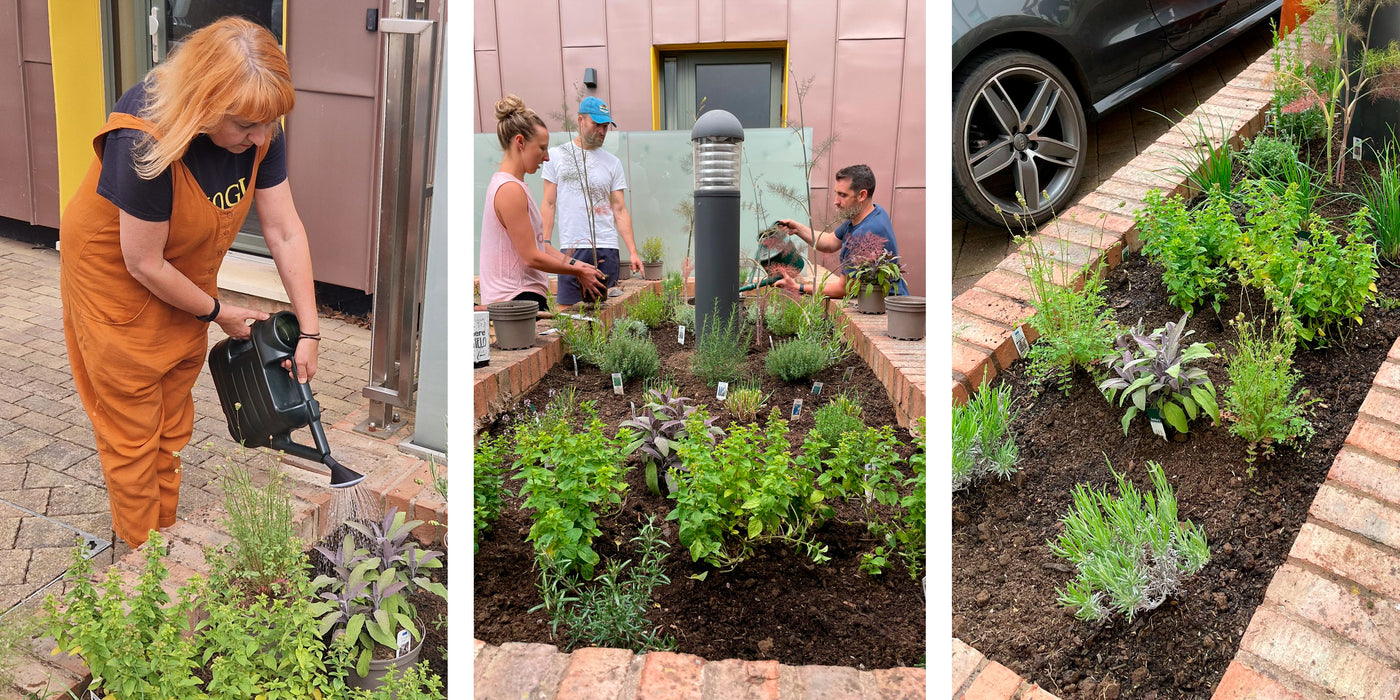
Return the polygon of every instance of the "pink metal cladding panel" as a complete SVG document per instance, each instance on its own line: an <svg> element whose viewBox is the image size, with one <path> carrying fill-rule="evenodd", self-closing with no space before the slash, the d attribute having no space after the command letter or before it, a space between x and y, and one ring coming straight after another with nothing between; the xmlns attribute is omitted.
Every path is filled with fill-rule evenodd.
<svg viewBox="0 0 1400 700"><path fill-rule="evenodd" d="M363 23L364 9L347 9L341 0L295 0L287 4L289 14L287 52L295 87L299 90L373 98L377 93L380 70L380 34L366 30ZM333 16L336 21L326 21Z"/></svg>
<svg viewBox="0 0 1400 700"><path fill-rule="evenodd" d="M788 0L724 0L725 41L765 41L784 40L788 35Z"/></svg>
<svg viewBox="0 0 1400 700"><path fill-rule="evenodd" d="M687 44L697 42L699 37L697 18L698 14L698 0L653 0L652 42L659 45L674 44Z"/></svg>
<svg viewBox="0 0 1400 700"><path fill-rule="evenodd" d="M923 295L926 291L926 189L921 188L899 188L894 190L891 210L893 226L900 249L901 259L906 268L906 279L912 295Z"/></svg>
<svg viewBox="0 0 1400 700"><path fill-rule="evenodd" d="M300 92L295 110L288 118L288 176L296 197L298 210L306 226L317 280L368 291L373 280L375 212L375 163L373 143L366 135L375 133L377 114L373 99L313 92Z"/></svg>
<svg viewBox="0 0 1400 700"><path fill-rule="evenodd" d="M18 4L22 57L23 61L51 64L51 53L48 22L48 0L19 0ZM7 28L14 24L6 24Z"/></svg>
<svg viewBox="0 0 1400 700"><path fill-rule="evenodd" d="M6 167L0 168L0 216L29 221L31 209L28 152L28 130L25 126L26 117L24 99L0 99L0 119L8 127L0 130L0 160ZM22 68L21 49L17 41L8 38L0 42L0 95L9 96L23 95L24 78ZM18 20L18 6L11 0L0 0L0 26L13 27ZM17 34L9 33L10 37L17 38Z"/></svg>
<svg viewBox="0 0 1400 700"><path fill-rule="evenodd" d="M911 2L909 8L907 23L907 34L904 47L904 68L897 149L893 184L898 188L925 187L926 141L926 116L923 108L926 88L925 53L925 5L921 2Z"/></svg>
<svg viewBox="0 0 1400 700"><path fill-rule="evenodd" d="M724 41L724 20L722 8L717 10L715 0L705 0L701 4L696 19L699 32L698 41L703 42L719 42Z"/></svg>
<svg viewBox="0 0 1400 700"><path fill-rule="evenodd" d="M579 101L577 90L584 90L584 96L593 95L609 103L611 110L613 81L609 80L609 72L606 68L609 55L607 47L598 46L594 47L567 47L563 49L564 74L570 111L568 117L572 120ZM585 68L596 68L598 81L596 89L585 88L582 82ZM628 124L620 128L631 130L644 130L650 128L650 119L641 124ZM558 120L549 114L541 113L552 130L559 130ZM559 100L555 99L555 104L548 106L546 112L552 113L560 110Z"/></svg>
<svg viewBox="0 0 1400 700"><path fill-rule="evenodd" d="M493 50L497 48L497 28L495 8L495 0L474 0L474 49L479 52L485 50Z"/></svg>
<svg viewBox="0 0 1400 700"><path fill-rule="evenodd" d="M516 94L543 117L556 110L567 89L572 100L572 90L564 81L560 45L560 25L559 8L557 2L498 2L496 6L498 33L497 57L500 64L500 81L503 94ZM494 126L493 110L483 107L483 115L492 117L483 124ZM491 106L501 95L483 94L484 102Z"/></svg>
<svg viewBox="0 0 1400 700"><path fill-rule="evenodd" d="M494 102L506 94L501 85L499 58L496 51L475 51L476 85L478 103L478 113L476 127L477 132L495 133L496 123L494 112Z"/></svg>
<svg viewBox="0 0 1400 700"><path fill-rule="evenodd" d="M608 27L608 52L607 81L611 98L608 102L612 116L628 130L646 130L652 122L651 56L652 58L650 0L612 0L608 5L607 19Z"/></svg>
<svg viewBox="0 0 1400 700"><path fill-rule="evenodd" d="M26 93L24 101L27 107L28 136L31 158L28 174L32 201L34 224L55 228L59 225L61 206L58 189L59 182L54 90L51 65L47 63L25 63L24 68L26 79Z"/></svg>
<svg viewBox="0 0 1400 700"><path fill-rule="evenodd" d="M843 40L850 39L886 39L901 38L905 37L907 0L840 0L838 28L838 38ZM921 4L923 0L915 0L915 4Z"/></svg>
<svg viewBox="0 0 1400 700"><path fill-rule="evenodd" d="M838 41L836 61L836 93L838 97L834 104L833 121L839 137L832 150L832 166L837 169L855 163L866 163L874 172L877 184L876 201L888 205L894 183L894 164L902 90L903 40ZM915 104L922 108L921 95Z"/></svg>
<svg viewBox="0 0 1400 700"><path fill-rule="evenodd" d="M813 129L813 138L818 142L832 134L833 94L833 82L835 78L836 24L837 0L813 0L791 10L793 17L789 24L791 35L788 41L789 75L787 102L789 124L801 123ZM833 171L829 158L820 163L813 173L811 184L815 187L828 187ZM811 78L813 82L804 101L803 114L799 115L797 92L798 84Z"/></svg>
<svg viewBox="0 0 1400 700"><path fill-rule="evenodd" d="M608 7L604 0L564 0L559 3L563 47L580 47L587 46L602 47L608 43L608 30L606 14L617 10Z"/></svg>

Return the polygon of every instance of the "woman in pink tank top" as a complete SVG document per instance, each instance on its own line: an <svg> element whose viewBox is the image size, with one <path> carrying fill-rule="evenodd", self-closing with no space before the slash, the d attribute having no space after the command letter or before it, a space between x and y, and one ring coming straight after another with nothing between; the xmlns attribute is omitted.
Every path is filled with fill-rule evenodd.
<svg viewBox="0 0 1400 700"><path fill-rule="evenodd" d="M544 239L540 211L522 181L524 173L535 173L548 156L549 135L544 121L517 96L507 95L495 104L498 138L504 152L503 162L489 183L483 209L479 262L481 303L521 299L535 301L544 309L548 292L548 273L576 275L585 292L606 293L602 273L594 266L562 254Z"/></svg>

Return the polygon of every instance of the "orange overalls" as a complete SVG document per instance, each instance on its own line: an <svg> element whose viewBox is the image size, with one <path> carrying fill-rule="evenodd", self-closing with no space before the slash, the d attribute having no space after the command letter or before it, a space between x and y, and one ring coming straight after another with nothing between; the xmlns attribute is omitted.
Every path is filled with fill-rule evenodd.
<svg viewBox="0 0 1400 700"><path fill-rule="evenodd" d="M134 548L146 541L150 530L175 524L180 482L179 452L191 439L194 414L192 390L205 359L209 324L160 300L127 272L120 245L119 208L96 192L106 134L123 127L154 133L152 123L129 114L113 113L93 142L97 156L61 219L61 293L66 344L76 386L93 428L109 496L114 532ZM179 160L170 167L174 198L164 258L210 296L216 296L218 270L251 206L253 197L245 195L234 208L220 209L210 202L188 168ZM266 142L257 149L251 184L268 149Z"/></svg>

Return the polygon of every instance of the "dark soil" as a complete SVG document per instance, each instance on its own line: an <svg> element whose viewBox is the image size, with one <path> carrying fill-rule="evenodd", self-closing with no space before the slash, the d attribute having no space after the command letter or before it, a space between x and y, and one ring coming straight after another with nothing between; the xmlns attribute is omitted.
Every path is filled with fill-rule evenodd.
<svg viewBox="0 0 1400 700"><path fill-rule="evenodd" d="M1245 444L1225 427L1196 421L1186 442L1165 441L1155 436L1140 415L1124 437L1120 423L1122 410L1107 403L1086 374L1077 375L1068 394L1031 385L1021 360L993 384L1010 386L1020 414L1012 427L1020 449L1019 474L1011 481L983 482L953 497L953 634L1035 683L1063 697L1208 698L1236 652L1240 640L1277 567L1283 563L1315 495L1349 431L1376 372L1400 330L1394 299L1400 296L1400 271L1383 264L1379 269L1379 296L1350 336L1323 350L1300 348L1294 358L1307 390L1321 401L1311 422L1318 432L1302 453L1283 448L1247 480ZM1051 555L1047 542L1057 537L1076 483L1114 488L1107 462L1148 489L1147 461L1160 462L1179 500L1180 517L1203 527L1213 555L1209 564L1163 605L1126 624L1120 616L1097 623L1080 622L1055 600L1074 575L1070 564ZM1160 267L1132 255L1108 277L1108 301L1120 322L1131 324L1142 318L1148 330L1180 318L1180 310L1168 304ZM1235 286L1222 312L1202 311L1188 323L1195 334L1186 341L1214 342L1217 352L1232 352L1234 335L1222 322L1240 313L1251 319L1262 303L1256 290L1248 301ZM1224 357L1204 363L1221 397L1227 383ZM1338 201L1320 208L1329 219L1350 215L1357 205ZM1348 185L1354 188L1361 167L1348 163Z"/></svg>
<svg viewBox="0 0 1400 700"><path fill-rule="evenodd" d="M863 525L832 522L815 531L816 539L827 545L832 561L821 566L780 546L764 547L733 571L720 573L703 563L693 563L678 541L674 522L665 523L665 540L671 545L665 567L672 584L656 590L654 610L648 618L659 632L677 639L677 651L712 659L776 659L791 665L813 664L884 668L922 663L925 652L924 602L919 582L911 579L902 563L893 563L882 576L872 577L859 571L860 556L878 544ZM532 642L566 645L566 640L551 637L547 613L527 611L538 604L533 550L525 538L532 523L530 512L520 510L519 481L507 480L506 503L494 528L484 537L475 559L474 636L489 643ZM867 365L855 355L812 378L825 384L821 395L811 395L811 383L786 385L763 374L767 340L748 358L751 377L764 377L763 390L774 393L763 411L779 408L785 421L795 399L804 399L801 415L791 422L790 441L796 450L813 424L813 411L843 389L859 392L867 425L895 425L895 414L887 394ZM674 502L648 492L639 456L631 457L623 505L599 522L603 533L593 544L604 561L634 557L629 542L649 514L662 523ZM556 390L574 385L580 401L595 401L601 419L614 426L631 416L631 402L642 403L641 381L627 383L625 396L614 396L609 380L595 367L580 365L578 378L567 355L524 400L542 411ZM676 326L668 324L652 332L663 361L662 375L678 383L679 394L709 405L721 428L730 423L714 396L716 391L688 372L694 338L678 346ZM529 410L523 400L513 413L498 416L488 430L499 435L515 421L528 420ZM838 520L855 520L862 509L855 504L835 504ZM914 451L908 430L897 429L903 458ZM850 382L841 381L847 367L855 367ZM708 573L703 582L690 577Z"/></svg>

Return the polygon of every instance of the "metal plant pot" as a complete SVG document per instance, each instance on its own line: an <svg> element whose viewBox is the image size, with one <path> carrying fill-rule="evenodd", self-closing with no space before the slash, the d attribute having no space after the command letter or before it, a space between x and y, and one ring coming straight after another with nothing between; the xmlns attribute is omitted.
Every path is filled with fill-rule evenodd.
<svg viewBox="0 0 1400 700"><path fill-rule="evenodd" d="M921 340L926 336L925 315L926 299L921 296L891 296L884 299L887 312L887 334L891 337L902 340Z"/></svg>
<svg viewBox="0 0 1400 700"><path fill-rule="evenodd" d="M488 304L488 313L496 332L496 345L498 349L509 350L533 347L536 341L536 318L539 306L536 302L527 300L515 300Z"/></svg>
<svg viewBox="0 0 1400 700"><path fill-rule="evenodd" d="M650 281L658 281L664 279L663 271L664 265L664 261L643 261L644 273L644 279Z"/></svg>
<svg viewBox="0 0 1400 700"><path fill-rule="evenodd" d="M383 677L392 669L397 669L400 674L413 666L417 663L423 643L421 638L416 645L403 655L394 659L370 660L367 674L362 677L357 674L354 668L349 668L346 677L346 684L351 687L372 690L379 688L383 683Z"/></svg>
<svg viewBox="0 0 1400 700"><path fill-rule="evenodd" d="M865 314L886 314L886 305L884 295L878 291L862 287L862 291L856 297L858 312Z"/></svg>

